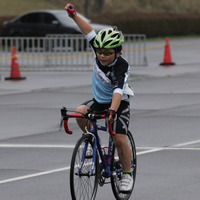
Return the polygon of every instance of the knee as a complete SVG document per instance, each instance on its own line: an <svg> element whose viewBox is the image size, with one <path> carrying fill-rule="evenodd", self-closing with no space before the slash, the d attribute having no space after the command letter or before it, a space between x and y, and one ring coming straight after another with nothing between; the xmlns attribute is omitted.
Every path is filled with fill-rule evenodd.
<svg viewBox="0 0 200 200"><path fill-rule="evenodd" d="M88 107L84 105L81 105L76 108L76 112L85 113L87 113Z"/></svg>
<svg viewBox="0 0 200 200"><path fill-rule="evenodd" d="M87 131L85 129L86 126L88 126L89 129L89 124L87 119L81 118L76 118L77 123L83 132ZM80 106L79 105L76 109L76 112L85 114L89 108L87 106L83 105Z"/></svg>

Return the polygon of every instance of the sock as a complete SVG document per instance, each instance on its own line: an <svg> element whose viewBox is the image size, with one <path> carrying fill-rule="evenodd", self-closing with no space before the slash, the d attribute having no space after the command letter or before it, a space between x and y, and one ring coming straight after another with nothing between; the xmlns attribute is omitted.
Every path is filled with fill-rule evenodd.
<svg viewBox="0 0 200 200"><path fill-rule="evenodd" d="M123 171L123 174L132 174L132 170L128 170L130 171Z"/></svg>

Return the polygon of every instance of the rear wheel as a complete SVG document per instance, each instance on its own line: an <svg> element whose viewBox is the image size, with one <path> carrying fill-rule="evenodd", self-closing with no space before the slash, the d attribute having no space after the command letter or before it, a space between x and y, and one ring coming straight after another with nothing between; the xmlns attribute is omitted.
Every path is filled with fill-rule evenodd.
<svg viewBox="0 0 200 200"><path fill-rule="evenodd" d="M118 189L122 174L122 167L120 162L119 159L118 155L117 150L114 145L113 152L114 158L112 164L112 170L116 172L111 176L111 184L113 192L114 195L117 200L128 200L130 197L132 193L134 186L136 175L137 160L136 157L136 149L134 140L132 135L130 131L129 130L127 136L129 145L132 152L132 162L131 160L132 176L134 181L131 192L129 193L120 193Z"/></svg>
<svg viewBox="0 0 200 200"><path fill-rule="evenodd" d="M71 161L70 178L70 183L71 195L73 200L91 200L95 199L97 191L98 183L98 173L97 175L98 169L98 158L96 158L96 163L94 167L94 170L92 170L93 148L92 136L90 135L83 135L78 141L74 149Z"/></svg>

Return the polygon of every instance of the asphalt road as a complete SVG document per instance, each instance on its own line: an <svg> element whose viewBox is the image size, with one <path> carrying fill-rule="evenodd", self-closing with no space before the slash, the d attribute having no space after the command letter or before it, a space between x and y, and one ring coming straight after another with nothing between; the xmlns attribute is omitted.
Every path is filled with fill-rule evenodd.
<svg viewBox="0 0 200 200"><path fill-rule="evenodd" d="M59 109L64 105L72 109L81 102L90 98L90 84L83 80L84 84L81 86L75 84L64 86L55 85L48 88L44 86L48 79L43 78L44 88L38 89L35 83L35 89L27 90L27 85L35 78L39 86L40 77L52 77L52 72L41 75L35 76L28 75L30 79L19 83L2 82L2 88L0 98L0 123L1 127L0 144L1 155L0 166L0 199L5 200L48 200L59 200L70 199L69 186L69 167L72 148L81 133L72 119L70 127L75 133L72 135L67 135L62 131L58 131L60 116ZM131 112L132 110L130 129L133 133L137 147L138 161L138 168L135 188L131 199L146 200L198 200L200 194L199 190L200 184L199 180L200 176L200 158L199 154L200 148L200 139L199 135L200 125L199 121L200 115L200 73L193 73L189 74L184 74L158 77L144 76L137 76L130 82L134 86L136 95L131 103ZM100 200L105 199L114 199L110 185L106 185L99 189L96 199ZM11 90L11 84L17 84L22 85L19 91L15 89ZM68 72L59 75L61 76L69 76ZM56 74L56 80L58 80L59 74ZM71 77L76 75L72 72Z"/></svg>
<svg viewBox="0 0 200 200"><path fill-rule="evenodd" d="M81 133L72 119L70 127L74 132L73 136L58 131L60 119L60 109L63 105L72 110L83 101L91 98L90 73L86 72L26 72L22 74L28 79L20 82L3 81L8 74L7 72L1 72L0 91L0 162L0 200L70 200L69 183L69 166L73 147ZM134 87L136 96L131 100L131 118L130 129L133 133L137 147L138 169L134 191L130 199L135 200L199 200L200 192L200 130L200 71L196 59L193 64L179 65L169 68L159 67L135 68L130 84ZM99 187L96 200L109 199L114 199L110 185ZM102 136L102 142L106 141L106 136Z"/></svg>

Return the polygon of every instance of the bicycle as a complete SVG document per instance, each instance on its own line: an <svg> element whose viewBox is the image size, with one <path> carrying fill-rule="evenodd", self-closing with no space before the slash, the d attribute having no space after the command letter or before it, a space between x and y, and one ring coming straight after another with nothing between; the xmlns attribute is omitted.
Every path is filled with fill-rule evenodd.
<svg viewBox="0 0 200 200"><path fill-rule="evenodd" d="M70 186L71 196L73 200L94 200L96 196L97 192L98 185L102 186L107 183L111 183L112 189L114 195L117 200L128 200L132 193L134 187L133 183L132 190L128 193L120 193L118 189L119 183L123 172L121 164L118 157L117 151L113 142L113 137L116 133L112 131L112 124L108 122L108 111L100 112L99 113L95 112L88 111L88 114L76 113L73 111L69 111L64 106L61 110L61 122L60 127L64 126L64 129L66 133L70 134L74 133L68 128L68 118L84 118L90 120L91 127L88 131L86 126L86 133L83 133L81 137L77 142L73 151L70 168ZM132 159L131 163L132 175L135 183L137 163L135 142L132 135L130 131L128 131L128 138L130 147L132 151ZM99 132L100 130L105 132L109 132L109 136L108 147L102 147L100 141ZM105 126L97 124L97 120L105 118ZM74 113L68 114L68 112L74 112Z"/></svg>

